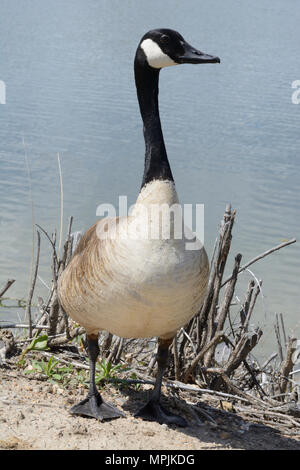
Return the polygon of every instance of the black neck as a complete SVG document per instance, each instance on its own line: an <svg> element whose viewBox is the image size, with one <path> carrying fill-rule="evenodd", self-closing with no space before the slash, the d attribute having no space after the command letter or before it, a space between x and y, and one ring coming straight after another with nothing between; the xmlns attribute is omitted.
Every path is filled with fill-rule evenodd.
<svg viewBox="0 0 300 470"><path fill-rule="evenodd" d="M140 110L144 125L143 129L145 142L145 163L142 187L151 181L159 179L174 181L168 160L160 122L158 102L158 91L159 73L160 69L154 69L147 64L146 59L142 60L138 53L135 60L135 79Z"/></svg>

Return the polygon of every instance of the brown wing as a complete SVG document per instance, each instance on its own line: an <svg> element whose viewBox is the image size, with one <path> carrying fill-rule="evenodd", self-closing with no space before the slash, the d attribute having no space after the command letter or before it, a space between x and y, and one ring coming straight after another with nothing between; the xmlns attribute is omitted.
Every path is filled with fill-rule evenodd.
<svg viewBox="0 0 300 470"><path fill-rule="evenodd" d="M99 222L97 222L87 230L82 237L79 242L74 252L72 257L73 257L83 252L88 245L96 236L96 231L97 223Z"/></svg>

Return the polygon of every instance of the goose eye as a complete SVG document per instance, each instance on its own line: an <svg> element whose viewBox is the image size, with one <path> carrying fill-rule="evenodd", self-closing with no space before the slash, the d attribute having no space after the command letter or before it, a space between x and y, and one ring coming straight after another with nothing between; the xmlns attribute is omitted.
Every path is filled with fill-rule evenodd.
<svg viewBox="0 0 300 470"><path fill-rule="evenodd" d="M166 44L169 42L169 37L166 35L162 35L160 38L161 43Z"/></svg>

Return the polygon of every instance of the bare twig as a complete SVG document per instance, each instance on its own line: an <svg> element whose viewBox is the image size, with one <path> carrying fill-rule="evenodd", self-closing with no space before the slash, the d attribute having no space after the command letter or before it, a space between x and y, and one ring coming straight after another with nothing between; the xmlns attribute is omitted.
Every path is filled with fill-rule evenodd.
<svg viewBox="0 0 300 470"><path fill-rule="evenodd" d="M11 322L13 323L5 323L4 325L0 324L0 329L13 328L19 328L23 329L30 328L30 324L16 323ZM49 329L49 327L45 325L31 325L32 327L33 328L41 330L45 329Z"/></svg>
<svg viewBox="0 0 300 470"><path fill-rule="evenodd" d="M58 335L53 335L53 339L49 337L48 345L51 347L56 346L60 346L67 343L76 337L85 333L85 329L82 327L75 327L69 331L69 335L64 334Z"/></svg>
<svg viewBox="0 0 300 470"><path fill-rule="evenodd" d="M281 341L280 332L278 316L276 313L276 321L274 325L275 333L277 341L279 354L280 360L282 363L283 359L283 353Z"/></svg>
<svg viewBox="0 0 300 470"><path fill-rule="evenodd" d="M258 296L261 290L262 282L260 279L259 284L256 288L254 294L252 301L249 307L248 312L243 325L243 331L247 331L250 319Z"/></svg>
<svg viewBox="0 0 300 470"><path fill-rule="evenodd" d="M217 327L217 331L219 331L223 329L227 313L231 303L233 296L237 278L239 267L242 256L243 255L239 254L235 257L235 263L234 265L232 277L225 291L225 293L223 301L220 307L218 312L217 323L218 323Z"/></svg>
<svg viewBox="0 0 300 470"><path fill-rule="evenodd" d="M187 382L195 367L198 363L204 356L207 351L212 347L216 345L221 339L223 337L224 333L223 331L218 331L213 338L197 355L193 360L186 371L184 375L184 382Z"/></svg>
<svg viewBox="0 0 300 470"><path fill-rule="evenodd" d="M258 328L255 332L249 333L245 333L241 338L236 345L235 349L233 350L227 363L224 372L229 377L233 371L240 365L243 360L245 360L250 351L255 347L259 340L263 332Z"/></svg>
<svg viewBox="0 0 300 470"><path fill-rule="evenodd" d="M47 232L47 231L42 228L39 224L35 224L45 235L49 241L52 247L55 258L57 263L58 263L58 257L57 255L55 243L51 238Z"/></svg>
<svg viewBox="0 0 300 470"><path fill-rule="evenodd" d="M292 239L274 247L262 253L254 258L244 265L239 269L239 273L240 273L253 264L257 261L282 248L296 242L296 238ZM228 282L229 282L232 276L228 277L223 283L221 287L222 287Z"/></svg>
<svg viewBox="0 0 300 470"><path fill-rule="evenodd" d="M31 304L34 290L36 282L37 275L39 263L40 247L40 234L38 230L37 232L37 250L35 268L28 296L25 313L26 318L28 318L29 326L29 335L32 336L32 323L31 308Z"/></svg>
<svg viewBox="0 0 300 470"><path fill-rule="evenodd" d="M247 292L246 293L245 301L240 312L242 326L244 326L249 310L255 283L252 279L249 283Z"/></svg>
<svg viewBox="0 0 300 470"><path fill-rule="evenodd" d="M287 343L288 343L285 330L284 322L283 318L283 314L281 313L280 312L280 317L282 330L284 341L285 347L287 347Z"/></svg>
<svg viewBox="0 0 300 470"><path fill-rule="evenodd" d="M285 414L278 412L270 411L266 410L250 409L239 407L236 408L248 414L262 414L266 416L274 417L283 420L288 421L292 424L297 427L300 427L300 423L291 417Z"/></svg>
<svg viewBox="0 0 300 470"><path fill-rule="evenodd" d="M286 393L288 382L288 377L293 368L293 361L292 357L296 349L296 345L295 344L296 338L289 338L287 349L286 357L281 366L280 373L281 374L280 389L281 393Z"/></svg>
<svg viewBox="0 0 300 470"><path fill-rule="evenodd" d="M209 342L213 338L215 327L215 320L220 290L224 271L231 244L232 234L232 229L235 218L235 211L231 211L230 205L227 205L220 228L218 250L211 275L209 281L207 292L204 302L198 317L197 346L197 351L199 351L203 348L204 344Z"/></svg>
<svg viewBox="0 0 300 470"><path fill-rule="evenodd" d="M242 255L238 254L235 259L235 262L233 270L232 278L227 287L225 293L223 301L219 309L217 319L217 323L216 332L223 331L224 325L233 296L239 268ZM207 368L209 366L214 355L217 342L215 345L209 349L205 355L204 364Z"/></svg>
<svg viewBox="0 0 300 470"><path fill-rule="evenodd" d="M0 291L0 299L2 298L5 293L11 286L15 281L14 279L9 279Z"/></svg>
<svg viewBox="0 0 300 470"><path fill-rule="evenodd" d="M62 244L63 224L63 215L64 203L63 184L62 174L60 158L59 153L57 153L58 167L59 171L60 189L60 230L59 234L58 253L60 257L61 244Z"/></svg>
<svg viewBox="0 0 300 470"><path fill-rule="evenodd" d="M73 221L73 217L71 216L69 220L67 235L66 241L64 245L63 255L62 255L60 264L59 269L59 274L64 270L68 263L70 259L72 252L72 245L71 230Z"/></svg>
<svg viewBox="0 0 300 470"><path fill-rule="evenodd" d="M270 355L270 356L262 365L260 369L260 372L264 371L264 370L272 361L273 360L278 356L278 353L274 352Z"/></svg>
<svg viewBox="0 0 300 470"><path fill-rule="evenodd" d="M180 378L180 369L178 352L177 337L177 335L175 335L173 341L173 350L174 362L175 376L175 380L179 380Z"/></svg>

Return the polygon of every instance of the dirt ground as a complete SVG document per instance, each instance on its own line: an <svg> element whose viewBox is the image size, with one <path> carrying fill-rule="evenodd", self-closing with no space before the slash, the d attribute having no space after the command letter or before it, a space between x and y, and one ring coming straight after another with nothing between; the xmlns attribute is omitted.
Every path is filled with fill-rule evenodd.
<svg viewBox="0 0 300 470"><path fill-rule="evenodd" d="M178 414L178 403L182 404L180 412L190 424L187 428L173 428L153 422L146 422L133 416L146 399L148 392L145 386L137 391L129 388L122 390L108 384L102 391L103 398L123 410L127 417L103 423L92 419L70 415L68 409L87 393L83 386L72 390L63 389L58 385L28 377L13 365L0 368L0 449L23 450L77 449L134 450L188 450L279 449L300 449L300 440L285 437L273 428L262 424L248 422L236 414L222 410L214 403L214 407L206 403L203 409L204 419L195 423L183 400L176 400ZM173 397L167 396L167 392L164 388L164 400L166 405L172 408ZM212 417L214 422L205 419L205 410Z"/></svg>

